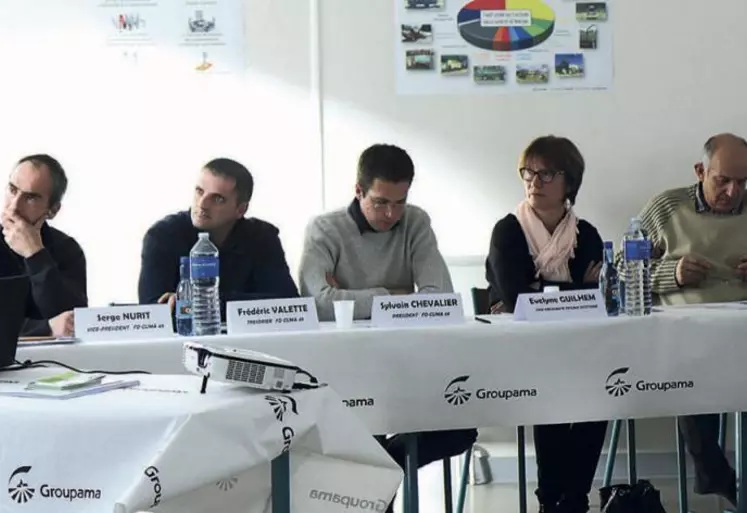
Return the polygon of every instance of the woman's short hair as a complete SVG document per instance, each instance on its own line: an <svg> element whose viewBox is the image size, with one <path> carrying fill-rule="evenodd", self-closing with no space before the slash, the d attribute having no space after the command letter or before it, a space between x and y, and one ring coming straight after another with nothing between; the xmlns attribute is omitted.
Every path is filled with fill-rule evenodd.
<svg viewBox="0 0 747 513"><path fill-rule="evenodd" d="M527 161L534 159L542 159L547 167L553 170L562 171L567 189L566 198L573 206L580 188L585 168L585 162L577 146L567 138L550 135L537 138L530 143L521 155L520 168L525 166Z"/></svg>

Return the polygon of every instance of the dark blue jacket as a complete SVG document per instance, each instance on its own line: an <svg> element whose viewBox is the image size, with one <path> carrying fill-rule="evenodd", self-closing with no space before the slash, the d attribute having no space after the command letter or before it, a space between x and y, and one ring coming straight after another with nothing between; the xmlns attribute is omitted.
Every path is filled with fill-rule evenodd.
<svg viewBox="0 0 747 513"><path fill-rule="evenodd" d="M219 259L221 310L225 313L225 302L230 301L298 297L298 292L289 270L276 227L266 222L254 218L238 220L219 252ZM139 303L144 304L156 303L160 296L167 292L175 292L179 281L180 257L188 255L198 238L198 230L193 226L189 211L184 211L166 217L151 227L144 237L141 260L141 270L139 280Z"/></svg>

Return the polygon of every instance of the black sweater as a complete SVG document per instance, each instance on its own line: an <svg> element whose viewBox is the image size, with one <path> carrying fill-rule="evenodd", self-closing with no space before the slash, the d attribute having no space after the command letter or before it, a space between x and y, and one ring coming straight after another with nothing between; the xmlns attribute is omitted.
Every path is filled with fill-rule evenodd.
<svg viewBox="0 0 747 513"><path fill-rule="evenodd" d="M40 231L44 248L26 260L12 251L5 242L0 227L0 276L28 275L31 285L31 293L28 298L26 309L26 321L21 334L25 336L38 335L49 335L51 331L47 321L66 311L87 306L86 262L83 250L73 238L45 223Z"/></svg>
<svg viewBox="0 0 747 513"><path fill-rule="evenodd" d="M541 292L546 285L558 286L562 290L588 289L597 287L597 283L583 283L583 277L590 263L603 261L603 242L596 228L584 220L578 220L577 245L574 258L569 261L569 267L572 283L559 283L546 280L540 276L539 290L532 288L532 284L538 281L535 277L537 271L530 253L526 238L518 220L512 213L496 223L492 233L488 258L486 262L486 278L489 284L490 305L494 305L502 300L508 312L513 313L518 296L523 293Z"/></svg>
<svg viewBox="0 0 747 513"><path fill-rule="evenodd" d="M223 246L219 248L219 259L221 310L225 313L225 302L231 301L298 297L298 292L289 270L281 244L278 229L269 223L254 218L238 220ZM143 304L156 303L160 296L167 292L175 292L179 282L180 257L189 255L191 249L198 239L198 230L193 226L189 211L185 211L165 217L150 228L144 237L139 285L139 302Z"/></svg>

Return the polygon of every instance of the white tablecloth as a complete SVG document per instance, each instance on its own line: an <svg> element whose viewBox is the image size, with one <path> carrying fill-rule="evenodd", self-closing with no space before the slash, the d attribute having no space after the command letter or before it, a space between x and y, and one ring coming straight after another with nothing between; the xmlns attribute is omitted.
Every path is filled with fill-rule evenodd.
<svg viewBox="0 0 747 513"><path fill-rule="evenodd" d="M168 513L241 513L270 511L270 461L290 447L292 511L307 513L351 512L351 504L372 506L382 511L400 483L401 471L354 416L342 406L339 396L328 387L288 394L267 394L210 383L206 395L199 394L200 380L197 376L141 376L142 386L67 400L27 399L0 396L3 420L0 424L0 475L9 480L7 491L0 499L0 511L31 513L126 513L149 510ZM0 380L28 379L40 370L1 373Z"/></svg>
<svg viewBox="0 0 747 513"><path fill-rule="evenodd" d="M747 310L683 308L646 317L539 323L532 324L494 317L492 326L470 321L462 326L395 329L356 328L348 331L329 328L314 332L229 336L202 339L203 343L253 349L290 360L330 384L375 434L484 426L534 424L618 418L634 418L747 409ZM143 369L163 373L185 372L179 361L182 339L172 339L94 343L30 348L19 351L20 359L56 359L84 368Z"/></svg>

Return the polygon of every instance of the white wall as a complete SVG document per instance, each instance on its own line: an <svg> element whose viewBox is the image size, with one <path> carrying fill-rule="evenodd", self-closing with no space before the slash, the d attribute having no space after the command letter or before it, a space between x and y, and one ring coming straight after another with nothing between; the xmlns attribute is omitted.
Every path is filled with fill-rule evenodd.
<svg viewBox="0 0 747 513"><path fill-rule="evenodd" d="M418 166L413 199L427 208L434 219L442 247L447 255L485 254L492 225L521 199L521 188L515 172L519 151L535 136L548 133L567 135L578 143L587 160L587 171L577 210L598 226L604 236L618 239L630 217L642 207L650 193L693 181L692 166L706 137L717 131L747 132L747 108L743 100L747 63L739 49L747 43L747 35L740 28L740 19L747 14L747 4L736 0L715 0L710 7L728 15L719 17L718 30L696 31L706 22L702 4L689 0L627 0L610 2L615 46L615 79L613 91L590 93L546 93L511 96L396 96L395 91L393 1L357 2L346 0L323 0L325 127L326 190L331 203L341 203L345 198L356 151L372 140L393 140L410 150Z"/></svg>
<svg viewBox="0 0 747 513"><path fill-rule="evenodd" d="M521 199L521 187L514 170L519 152L536 134L555 133L573 137L587 157L588 169L577 210L600 228L604 237L617 239L628 220L654 191L692 181L691 167L706 136L723 129L747 134L747 108L741 98L747 63L735 50L747 42L739 21L747 15L747 5L737 0L714 0L720 16L717 30L692 30L703 22L703 10L697 2L629 0L611 3L611 18L615 28L615 84L610 92L522 94L514 96L397 96L394 92L394 2L389 0L246 0L246 78L173 78L150 74L121 74L97 66L90 45L97 29L86 0L4 0L0 5L0 19L9 20L0 36L0 56L7 72L1 86L3 121L0 131L0 168L10 169L14 160L28 152L44 151L57 155L70 173L71 189L56 224L80 240L89 258L90 294L93 303L135 298L141 238L146 228L161 216L188 206L193 177L202 162L218 155L234 156L252 168L257 184L252 212L277 224L294 271L297 265L303 230L309 217L323 209L344 205L351 199L357 155L369 144L383 140L407 147L418 167L411 200L429 209L446 258L480 262L485 255L492 225ZM482 277L480 265L466 274Z"/></svg>
<svg viewBox="0 0 747 513"><path fill-rule="evenodd" d="M8 22L0 35L0 57L6 68L0 89L3 105L0 133L0 168L9 169L22 154L46 151L58 157L69 174L69 192L55 225L76 237L87 254L91 304L135 299L142 237L148 226L166 214L189 207L194 178L203 163L216 156L231 156L247 164L255 176L256 194L250 211L279 225L290 258L299 255L304 220L321 209L321 179L309 100L310 62L305 51L309 38L309 10L305 3L297 0L252 0L247 2L246 30L248 71L245 78L204 77L176 78L158 74L121 73L102 68L91 48L97 26L87 0L4 0L0 4L0 18Z"/></svg>

